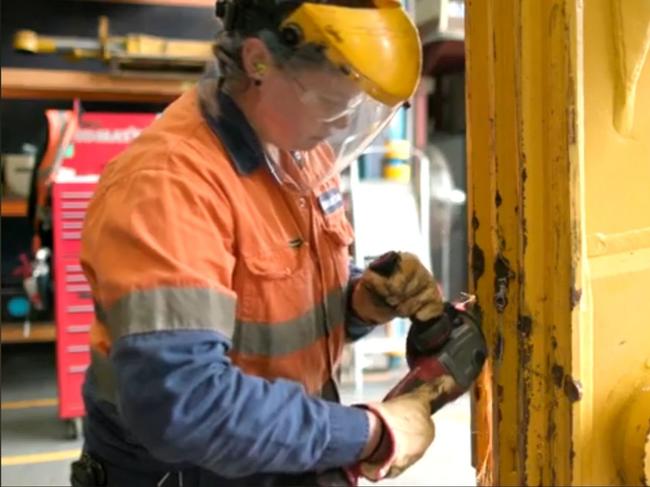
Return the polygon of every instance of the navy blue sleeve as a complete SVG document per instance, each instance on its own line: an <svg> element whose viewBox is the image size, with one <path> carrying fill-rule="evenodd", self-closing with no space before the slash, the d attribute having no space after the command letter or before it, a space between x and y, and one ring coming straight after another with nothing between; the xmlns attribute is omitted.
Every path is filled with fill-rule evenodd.
<svg viewBox="0 0 650 487"><path fill-rule="evenodd" d="M245 374L231 363L227 355L228 341L213 331L169 331L126 336L116 341L111 356L117 375L121 415L136 438L158 459L172 463L188 462L213 471L224 477L237 477L261 473L296 473L355 464L368 438L368 419L363 409L345 406L308 396L300 384L286 380L269 381Z"/></svg>
<svg viewBox="0 0 650 487"><path fill-rule="evenodd" d="M362 269L361 269L350 262L349 267L348 292L347 301L347 310L345 318L345 323L346 337L348 342L353 342L369 334L373 329L376 324L370 324L363 321L355 315L351 305L352 290L363 273Z"/></svg>

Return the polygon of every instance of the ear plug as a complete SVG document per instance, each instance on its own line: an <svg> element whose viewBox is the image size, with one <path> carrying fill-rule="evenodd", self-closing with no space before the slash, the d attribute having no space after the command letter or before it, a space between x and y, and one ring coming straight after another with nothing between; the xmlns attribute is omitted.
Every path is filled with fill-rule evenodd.
<svg viewBox="0 0 650 487"><path fill-rule="evenodd" d="M266 71L267 67L265 63L260 62L256 62L254 65L255 70L257 75L261 77L263 77L263 76ZM259 78L254 78L253 82L255 86L260 86L262 82L263 81Z"/></svg>

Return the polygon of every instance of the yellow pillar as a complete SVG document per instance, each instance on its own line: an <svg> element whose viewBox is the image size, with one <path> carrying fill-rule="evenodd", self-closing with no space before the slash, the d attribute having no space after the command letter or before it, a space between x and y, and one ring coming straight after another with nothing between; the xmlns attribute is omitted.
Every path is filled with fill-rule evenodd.
<svg viewBox="0 0 650 487"><path fill-rule="evenodd" d="M650 386L650 128L650 0L468 0L466 29L468 121L470 258L472 287L477 294L492 355L474 395L475 464L482 485L567 485L648 484L650 476L650 409L647 396Z"/></svg>

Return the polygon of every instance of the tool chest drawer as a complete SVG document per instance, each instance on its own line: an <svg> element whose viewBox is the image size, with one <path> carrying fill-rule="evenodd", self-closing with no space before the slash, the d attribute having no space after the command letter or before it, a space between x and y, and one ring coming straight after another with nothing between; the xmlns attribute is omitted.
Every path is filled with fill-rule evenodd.
<svg viewBox="0 0 650 487"><path fill-rule="evenodd" d="M54 231L54 240L55 254L61 257L77 257L81 247L81 234L85 215L93 193L96 183L58 183L53 186L52 216Z"/></svg>
<svg viewBox="0 0 650 487"><path fill-rule="evenodd" d="M52 192L53 250L53 259L57 353L57 376L59 391L59 417L64 418L76 418L84 415L84 410L81 392L86 370L90 363L90 329L94 319L94 307L90 288L79 261L83 223L96 183L69 183L63 182L54 184Z"/></svg>
<svg viewBox="0 0 650 487"><path fill-rule="evenodd" d="M55 289L57 318L68 324L82 324L93 318L94 314L94 309L90 286L83 273L78 258L70 257L56 259L55 265Z"/></svg>

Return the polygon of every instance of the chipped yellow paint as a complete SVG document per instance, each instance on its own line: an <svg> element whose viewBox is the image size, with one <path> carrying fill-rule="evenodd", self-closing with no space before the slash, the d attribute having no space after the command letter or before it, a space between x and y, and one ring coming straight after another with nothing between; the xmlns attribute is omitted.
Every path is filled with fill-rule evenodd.
<svg viewBox="0 0 650 487"><path fill-rule="evenodd" d="M650 151L650 71L647 61L649 0L564 0L467 0L466 25L470 251L471 287L477 295L491 355L474 395L474 459L480 485L607 485L628 482L613 450L622 410L634 393L650 382L647 366L650 325ZM644 445L638 445L635 458L642 454Z"/></svg>
<svg viewBox="0 0 650 487"><path fill-rule="evenodd" d="M582 244L581 221L581 113L579 85L580 6L574 2L555 0L532 2L517 0L473 0L468 2L467 59L470 186L471 264L474 290L478 295L492 357L477 389L476 428L476 461L481 485L567 485L571 480L571 409L581 387L572 375L571 362L572 330L579 317L573 306L576 288L580 288Z"/></svg>

